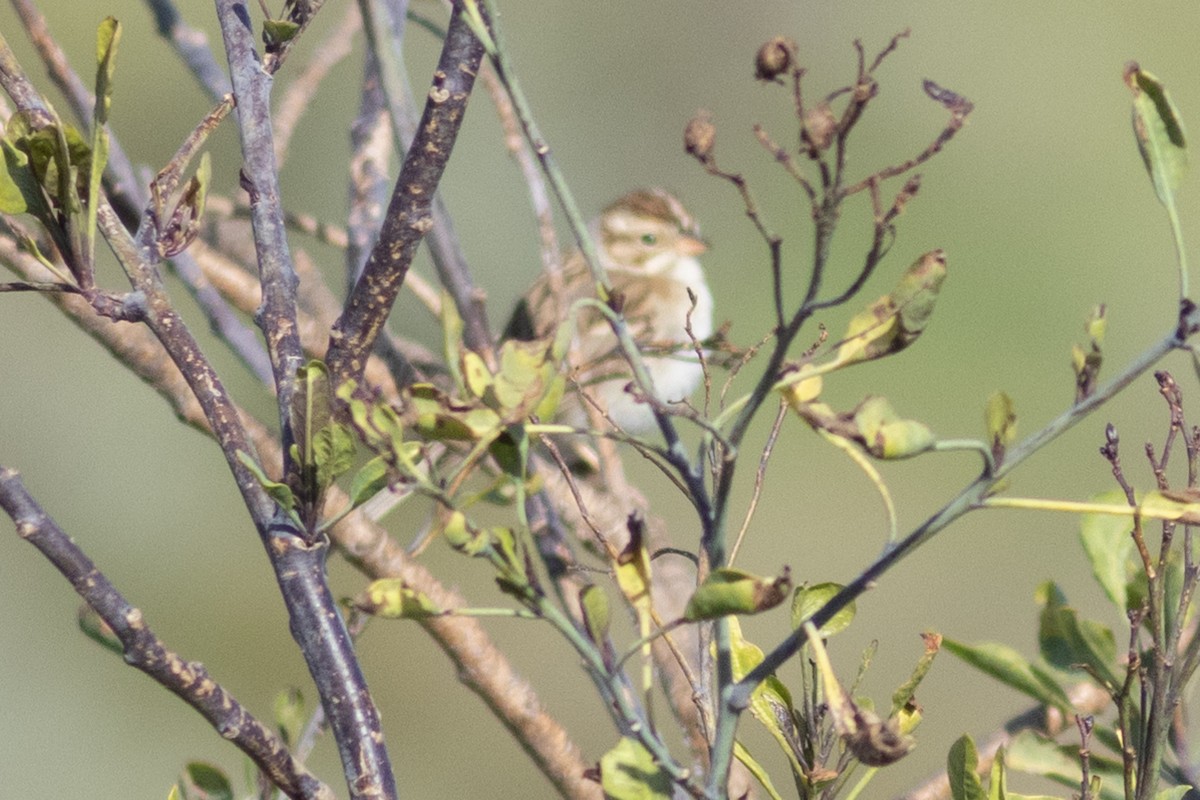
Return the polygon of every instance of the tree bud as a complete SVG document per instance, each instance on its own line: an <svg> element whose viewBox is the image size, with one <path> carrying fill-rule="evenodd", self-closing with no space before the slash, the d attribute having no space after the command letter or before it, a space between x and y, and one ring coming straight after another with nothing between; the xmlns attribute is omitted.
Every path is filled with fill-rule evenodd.
<svg viewBox="0 0 1200 800"><path fill-rule="evenodd" d="M685 150L702 162L707 162L711 157L715 141L715 126L712 121L711 115L708 111L700 110L688 121L684 135Z"/></svg>
<svg viewBox="0 0 1200 800"><path fill-rule="evenodd" d="M795 41L781 36L776 36L769 40L760 47L755 60L755 76L758 80L767 81L776 81L783 74L790 70L794 64L797 48Z"/></svg>

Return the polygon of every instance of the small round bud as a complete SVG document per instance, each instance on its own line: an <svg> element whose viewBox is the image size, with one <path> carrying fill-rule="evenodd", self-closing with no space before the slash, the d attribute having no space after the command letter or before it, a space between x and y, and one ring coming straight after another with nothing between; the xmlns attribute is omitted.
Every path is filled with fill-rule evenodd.
<svg viewBox="0 0 1200 800"><path fill-rule="evenodd" d="M805 111L803 121L804 131L814 150L821 152L827 149L832 142L838 126L838 122L830 106L823 102Z"/></svg>
<svg viewBox="0 0 1200 800"><path fill-rule="evenodd" d="M684 134L684 142L686 151L702 162L708 161L711 157L715 141L715 126L712 121L711 115L708 111L700 110L687 123Z"/></svg>
<svg viewBox="0 0 1200 800"><path fill-rule="evenodd" d="M769 40L760 47L755 60L755 76L758 80L767 81L776 81L794 65L797 49L797 45L794 40L780 36L776 36Z"/></svg>

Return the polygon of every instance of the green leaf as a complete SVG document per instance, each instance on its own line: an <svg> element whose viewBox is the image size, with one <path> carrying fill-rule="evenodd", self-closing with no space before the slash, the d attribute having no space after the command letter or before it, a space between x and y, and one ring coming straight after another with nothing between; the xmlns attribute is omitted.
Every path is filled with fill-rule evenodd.
<svg viewBox="0 0 1200 800"><path fill-rule="evenodd" d="M192 762L186 765L184 779L186 788L184 794L188 796L193 796L193 790L201 793L202 800L234 800L233 789L226 775L216 766L201 762Z"/></svg>
<svg viewBox="0 0 1200 800"><path fill-rule="evenodd" d="M1049 663L1061 669L1070 670L1086 666L1097 679L1112 687L1120 686L1120 682L1112 669L1116 659L1116 645L1112 630L1098 623L1079 619L1077 612L1066 604L1066 598L1058 587L1050 581L1038 588L1037 597L1043 608L1040 618L1039 642L1043 658Z"/></svg>
<svg viewBox="0 0 1200 800"><path fill-rule="evenodd" d="M1009 769L1045 777L1074 791L1079 789L1081 775L1077 745L1059 745L1032 731L1026 730L1018 734L1009 744L1006 754L1006 762ZM1102 779L1099 800L1124 800L1121 766L1118 762L1098 756L1093 750L1089 765L1094 776Z"/></svg>
<svg viewBox="0 0 1200 800"><path fill-rule="evenodd" d="M336 422L332 422L316 432L313 443L313 452L317 475L317 486L321 492L329 487L337 478L352 469L355 452L354 437L346 426Z"/></svg>
<svg viewBox="0 0 1200 800"><path fill-rule="evenodd" d="M473 351L464 349L462 356L462 372L465 386L474 398L483 398L488 390L492 387L494 380L483 359L479 354Z"/></svg>
<svg viewBox="0 0 1200 800"><path fill-rule="evenodd" d="M295 519L295 498L291 490L287 485L273 481L268 477L262 468L249 454L239 450L236 455L238 459L253 475L265 491L286 511Z"/></svg>
<svg viewBox="0 0 1200 800"><path fill-rule="evenodd" d="M768 772L752 757L747 749L739 741L734 742L734 755L748 770L773 800L783 800L782 797L772 784Z"/></svg>
<svg viewBox="0 0 1200 800"><path fill-rule="evenodd" d="M425 594L409 587L401 578L384 578L373 581L355 601L355 607L369 614L390 619L423 619L441 615L445 612Z"/></svg>
<svg viewBox="0 0 1200 800"><path fill-rule="evenodd" d="M589 584L581 589L579 594L580 606L586 631L593 643L600 643L607 638L610 622L610 615L607 595L599 585Z"/></svg>
<svg viewBox="0 0 1200 800"><path fill-rule="evenodd" d="M638 740L624 736L614 748L600 758L601 785L607 800L671 800L673 784L668 774L657 764L648 750Z"/></svg>
<svg viewBox="0 0 1200 800"><path fill-rule="evenodd" d="M773 737L790 762L794 775L802 775L805 771L796 756L796 750L799 746L799 736L796 728L792 699L788 690L776 675L772 674L752 691L749 707L751 714ZM764 658L763 650L743 638L739 621L735 617L730 619L731 663L734 681L739 680L760 664Z"/></svg>
<svg viewBox="0 0 1200 800"><path fill-rule="evenodd" d="M500 367L490 393L491 404L503 416L510 418L514 416L524 416L526 406L535 404L542 394L544 369L546 352L544 343L508 340L500 348Z"/></svg>
<svg viewBox="0 0 1200 800"><path fill-rule="evenodd" d="M979 777L976 771L978 767L978 755L975 744L969 735L963 735L952 746L947 757L947 776L953 800L986 800L986 795Z"/></svg>
<svg viewBox="0 0 1200 800"><path fill-rule="evenodd" d="M300 27L297 23L287 20L265 19L263 23L263 40L269 51L276 50L283 44L294 38L299 31Z"/></svg>
<svg viewBox="0 0 1200 800"><path fill-rule="evenodd" d="M109 626L91 606L84 604L78 610L77 621L81 631L94 641L111 651L120 655L124 655L124 645Z"/></svg>
<svg viewBox="0 0 1200 800"><path fill-rule="evenodd" d="M1180 785L1161 790L1155 795L1155 800L1182 800L1191 792L1192 787L1185 785Z"/></svg>
<svg viewBox="0 0 1200 800"><path fill-rule="evenodd" d="M774 578L765 578L733 568L720 568L713 571L696 590L688 602L683 617L690 621L713 619L733 614L754 614L774 607L783 602L791 588L790 571L786 568L781 576Z"/></svg>
<svg viewBox="0 0 1200 800"><path fill-rule="evenodd" d="M467 397L467 389L460 365L459 353L463 350L462 335L464 324L458 313L453 299L447 292L443 291L441 297L441 305L442 339L444 362L447 366L459 397Z"/></svg>
<svg viewBox="0 0 1200 800"><path fill-rule="evenodd" d="M28 167L28 157L5 139L0 146L2 150L0 161L0 213L13 214L23 213L29 208L31 200L27 195L36 189L36 184Z"/></svg>
<svg viewBox="0 0 1200 800"><path fill-rule="evenodd" d="M1129 561L1134 545L1132 537L1133 521L1128 517L1105 514L1084 514L1080 522L1080 536L1085 551L1091 563L1093 575L1108 597L1122 614L1130 607L1127 588L1130 575ZM1124 491L1114 489L1094 496L1090 502L1108 505L1119 505L1127 502Z"/></svg>
<svg viewBox="0 0 1200 800"><path fill-rule="evenodd" d="M1005 767L1003 745L998 749L992 762L989 778L987 800L1008 800L1007 783L1007 771Z"/></svg>
<svg viewBox="0 0 1200 800"><path fill-rule="evenodd" d="M793 598L791 613L792 628L798 628L845 587L841 584L829 582L810 585L805 584L796 588ZM827 638L848 628L856 614L856 604L852 601L837 612L819 631L823 638Z"/></svg>
<svg viewBox="0 0 1200 800"><path fill-rule="evenodd" d="M1186 139L1181 117L1161 81L1152 74L1141 69L1135 61L1126 66L1125 80L1133 94L1133 126L1138 148L1159 200L1166 206L1174 206L1174 196L1187 169Z"/></svg>
<svg viewBox="0 0 1200 800"><path fill-rule="evenodd" d="M884 396L868 396L855 410L853 419L860 441L869 454L880 459L895 459L912 457L928 450L936 443L936 437L929 427L918 421L900 418Z"/></svg>
<svg viewBox="0 0 1200 800"><path fill-rule="evenodd" d="M1016 439L1017 421L1014 402L1008 394L1002 391L996 391L988 399L985 410L985 421L989 442L994 456L1002 456L1006 449Z"/></svg>
<svg viewBox="0 0 1200 800"><path fill-rule="evenodd" d="M505 429L489 446L489 451L495 459L498 465L508 476L522 482L525 477L529 446L529 440L523 425L519 424L507 425Z"/></svg>
<svg viewBox="0 0 1200 800"><path fill-rule="evenodd" d="M923 254L906 271L891 293L880 298L852 318L837 354L835 364L842 366L878 358L898 352L906 348L916 340L930 321L941 286L946 276L945 252L939 249Z"/></svg>
<svg viewBox="0 0 1200 800"><path fill-rule="evenodd" d="M1068 711L1071 707L1070 701L1062 687L1046 672L1024 658L1015 649L1000 643L989 643L969 644L946 638L943 642L943 647L960 659L1042 704Z"/></svg>
<svg viewBox="0 0 1200 800"><path fill-rule="evenodd" d="M891 711L889 716L893 716L903 713L905 709L913 705L913 700L917 688L927 674L942 645L942 636L932 633L926 633L921 635L925 645L924 651L910 676L893 694ZM911 719L914 728L920 719ZM904 733L910 732L912 728L906 730L902 729Z"/></svg>
<svg viewBox="0 0 1200 800"><path fill-rule="evenodd" d="M95 249L96 221L102 178L109 152L109 138L106 126L108 121L112 95L115 60L122 29L118 21L110 16L103 20L97 30L97 68L95 84L95 99L92 122L91 163L88 177L86 234L87 238L87 252L89 261L93 258Z"/></svg>
<svg viewBox="0 0 1200 800"><path fill-rule="evenodd" d="M273 709L275 724L285 745L291 746L297 741L308 721L303 695L297 687L291 687L280 692L275 696Z"/></svg>
<svg viewBox="0 0 1200 800"><path fill-rule="evenodd" d="M383 456L376 456L366 463L356 474L351 483L349 494L351 508L357 508L388 485L389 481L388 463Z"/></svg>
<svg viewBox="0 0 1200 800"><path fill-rule="evenodd" d="M322 362L314 360L298 369L296 375L296 385L289 410L289 415L293 438L299 448L301 466L316 467L316 455L314 449L316 432L328 424L331 418L329 379L328 370Z"/></svg>

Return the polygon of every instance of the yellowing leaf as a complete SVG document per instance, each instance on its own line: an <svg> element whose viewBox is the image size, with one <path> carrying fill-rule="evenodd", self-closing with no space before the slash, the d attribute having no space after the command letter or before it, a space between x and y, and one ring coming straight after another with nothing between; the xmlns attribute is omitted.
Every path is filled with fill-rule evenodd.
<svg viewBox="0 0 1200 800"><path fill-rule="evenodd" d="M852 319L834 362L838 367L878 358L903 350L914 342L924 330L932 316L938 294L947 273L945 253L939 249L923 255L908 268L891 293L876 300Z"/></svg>
<svg viewBox="0 0 1200 800"><path fill-rule="evenodd" d="M445 613L428 596L406 585L401 578L384 578L372 582L355 602L355 607L369 614L389 619L423 619Z"/></svg>

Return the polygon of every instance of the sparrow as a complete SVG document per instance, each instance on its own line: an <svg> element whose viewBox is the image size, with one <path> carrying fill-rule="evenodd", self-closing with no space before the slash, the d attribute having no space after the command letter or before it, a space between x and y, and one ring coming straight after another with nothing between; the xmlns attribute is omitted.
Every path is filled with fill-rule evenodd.
<svg viewBox="0 0 1200 800"><path fill-rule="evenodd" d="M703 380L703 369L694 347L713 334L713 299L698 258L708 248L693 218L676 198L660 188L635 190L609 205L588 227L633 338L643 354L657 400L667 404L685 401ZM632 383L633 375L607 319L597 309L583 305L574 311L574 334L566 357L568 374L587 400L568 393L559 408L558 420L575 427L588 428L588 405L596 405L616 427L636 436L656 427L652 409ZM507 329L505 337L529 340L553 337L578 299L596 296L596 287L581 252L571 252L556 273L543 273L520 301Z"/></svg>

